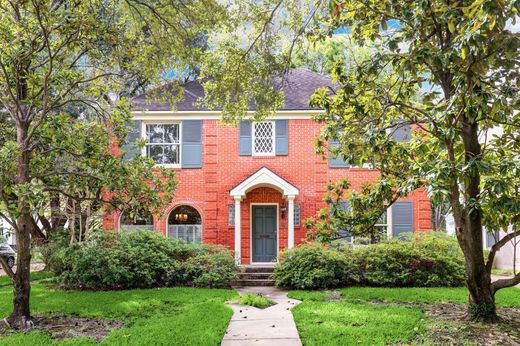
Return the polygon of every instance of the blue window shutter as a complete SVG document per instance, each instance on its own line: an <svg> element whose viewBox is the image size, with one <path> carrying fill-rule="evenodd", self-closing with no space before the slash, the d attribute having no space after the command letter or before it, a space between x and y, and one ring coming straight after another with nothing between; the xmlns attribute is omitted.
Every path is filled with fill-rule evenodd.
<svg viewBox="0 0 520 346"><path fill-rule="evenodd" d="M182 133L181 164L182 168L202 168L202 120L190 120L188 121L182 121Z"/></svg>
<svg viewBox="0 0 520 346"><path fill-rule="evenodd" d="M141 155L141 151L136 142L137 140L141 138L141 121L131 121L124 125L128 128L127 139L127 144L121 145L121 149L123 152L123 161L128 161L134 157Z"/></svg>
<svg viewBox="0 0 520 346"><path fill-rule="evenodd" d="M339 158L332 153L330 152L334 150L339 147L339 142L335 140L330 140L328 146L329 144L329 167L334 168L346 168L350 167L343 159Z"/></svg>
<svg viewBox="0 0 520 346"><path fill-rule="evenodd" d="M275 128L276 144L275 148L276 152L276 155L288 155L288 120L276 120L275 123Z"/></svg>
<svg viewBox="0 0 520 346"><path fill-rule="evenodd" d="M397 201L391 206L392 212L392 233L393 237L398 237L402 233L410 232L414 232L413 201Z"/></svg>
<svg viewBox="0 0 520 346"><path fill-rule="evenodd" d="M392 139L397 142L409 142L411 139L411 125L407 124L403 124L405 125L399 125L395 126L392 130Z"/></svg>
<svg viewBox="0 0 520 346"><path fill-rule="evenodd" d="M248 156L252 155L252 126L251 122L242 121L239 125L239 155L244 156Z"/></svg>
<svg viewBox="0 0 520 346"><path fill-rule="evenodd" d="M352 241L352 237L349 231L349 227L347 225L347 228L342 230L338 230L338 232L339 236L345 240L346 242L351 243ZM340 204L340 209L344 211L348 211L350 209L348 201L341 201Z"/></svg>

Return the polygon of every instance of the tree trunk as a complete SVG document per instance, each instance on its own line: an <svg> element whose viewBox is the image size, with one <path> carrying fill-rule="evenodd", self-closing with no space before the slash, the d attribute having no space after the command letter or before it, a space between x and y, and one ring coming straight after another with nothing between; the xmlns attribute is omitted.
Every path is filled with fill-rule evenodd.
<svg viewBox="0 0 520 346"><path fill-rule="evenodd" d="M31 239L30 234L34 226L29 204L23 195L18 198L18 204L20 207L20 215L17 220L16 236L17 248L16 272L14 277L13 310L10 316L6 319L11 327L19 329L27 329L31 328L33 324L30 317L30 307L29 303L30 295L30 272L31 250ZM16 122L17 136L17 144L19 145L21 152L18 158L18 170L16 178L16 183L20 185L27 184L30 180L30 152L27 145L28 131L28 124L23 121L25 114L20 114L20 120Z"/></svg>
<svg viewBox="0 0 520 346"><path fill-rule="evenodd" d="M19 231L16 232L17 251L16 272L14 278L13 303L13 310L7 321L12 328L21 329L30 329L33 325L30 315L30 306L29 302L30 294L30 278L31 250L30 228L32 227L32 216L25 210L17 220Z"/></svg>
<svg viewBox="0 0 520 346"><path fill-rule="evenodd" d="M465 256L467 286L469 291L469 318L484 322L495 322L497 318L494 291L491 285L491 274L487 267L484 258L483 241L482 215L478 205L480 198L480 169L477 165L481 160L481 147L478 136L478 123L466 117L463 121L462 138L464 144L466 164L472 164L474 169L470 169L464 179L464 195L465 207L454 216L457 227L457 238ZM452 205L456 201L452 200Z"/></svg>

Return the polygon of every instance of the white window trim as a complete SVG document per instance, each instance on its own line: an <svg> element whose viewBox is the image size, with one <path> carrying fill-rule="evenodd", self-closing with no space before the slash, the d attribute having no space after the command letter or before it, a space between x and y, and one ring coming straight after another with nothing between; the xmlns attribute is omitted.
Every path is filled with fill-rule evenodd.
<svg viewBox="0 0 520 346"><path fill-rule="evenodd" d="M142 121L141 126L141 138L147 140L146 131L146 125L165 124L179 124L179 164L156 164L155 167L174 168L182 168L182 121ZM142 150L142 155L147 158L146 151L148 144L146 144Z"/></svg>
<svg viewBox="0 0 520 346"><path fill-rule="evenodd" d="M252 149L252 156L276 156L276 125L275 121L269 120L265 120L267 121L253 122L252 125L251 131ZM255 138L256 140L255 131L255 125L259 123L271 123L272 125L272 152L270 153L260 152L256 152L255 147Z"/></svg>

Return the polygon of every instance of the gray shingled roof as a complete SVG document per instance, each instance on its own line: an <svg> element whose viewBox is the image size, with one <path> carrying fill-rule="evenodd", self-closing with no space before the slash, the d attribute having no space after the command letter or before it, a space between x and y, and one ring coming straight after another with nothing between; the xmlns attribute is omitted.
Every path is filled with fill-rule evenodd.
<svg viewBox="0 0 520 346"><path fill-rule="evenodd" d="M315 109L309 106L310 96L314 93L316 89L323 87L332 87L332 83L329 77L304 68L299 68L288 71L281 86L285 95L285 103L281 110L310 110ZM191 81L183 84L184 92L184 99L176 104L178 111L198 111L209 110L204 107L196 107L196 100L203 95L204 91L199 81ZM134 111L170 111L172 108L170 102L162 102L149 98L146 93L135 97L132 101L132 106ZM254 110L254 105L252 105L250 110ZM168 86L162 87L167 88Z"/></svg>

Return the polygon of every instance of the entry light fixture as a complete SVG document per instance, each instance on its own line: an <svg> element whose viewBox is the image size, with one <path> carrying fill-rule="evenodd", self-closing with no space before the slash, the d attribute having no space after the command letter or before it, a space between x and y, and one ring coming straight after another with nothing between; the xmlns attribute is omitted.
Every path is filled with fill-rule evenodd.
<svg viewBox="0 0 520 346"><path fill-rule="evenodd" d="M285 219L285 216L287 208L285 204L284 203L281 207L281 218L284 219Z"/></svg>
<svg viewBox="0 0 520 346"><path fill-rule="evenodd" d="M185 222L188 220L188 215L186 214L175 214L175 219L176 221Z"/></svg>

